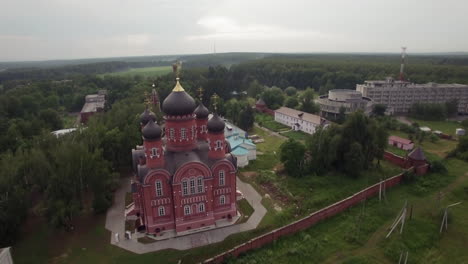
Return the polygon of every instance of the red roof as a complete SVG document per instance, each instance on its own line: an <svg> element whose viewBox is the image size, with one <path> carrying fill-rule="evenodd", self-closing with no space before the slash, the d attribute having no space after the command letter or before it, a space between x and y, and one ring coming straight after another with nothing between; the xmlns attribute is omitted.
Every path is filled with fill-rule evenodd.
<svg viewBox="0 0 468 264"><path fill-rule="evenodd" d="M414 143L411 140L403 138L396 136L391 136L390 135L389 140L403 144L409 144Z"/></svg>

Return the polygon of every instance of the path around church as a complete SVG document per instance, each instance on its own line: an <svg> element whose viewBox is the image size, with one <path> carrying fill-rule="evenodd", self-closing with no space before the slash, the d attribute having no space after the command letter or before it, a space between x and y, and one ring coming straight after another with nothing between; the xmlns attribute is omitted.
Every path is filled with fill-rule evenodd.
<svg viewBox="0 0 468 264"><path fill-rule="evenodd" d="M193 248L223 241L227 236L241 232L255 229L263 218L267 211L261 203L262 196L249 184L243 182L237 177L237 187L243 194L246 199L254 209L254 213L250 217L247 222L188 235L168 239L159 241L153 243L145 244L139 242L135 239L124 239L124 220L125 198L125 193L130 190L130 178L122 179L120 188L115 192L114 203L107 212L105 228L111 231L110 243L117 246L132 252L139 254L147 253L170 248L180 250L185 250ZM120 237L120 241L116 243L115 236L117 232Z"/></svg>

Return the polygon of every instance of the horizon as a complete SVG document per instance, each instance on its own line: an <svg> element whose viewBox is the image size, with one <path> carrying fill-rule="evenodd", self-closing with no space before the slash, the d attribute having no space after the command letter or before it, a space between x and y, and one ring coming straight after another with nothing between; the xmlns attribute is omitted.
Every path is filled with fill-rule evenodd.
<svg viewBox="0 0 468 264"><path fill-rule="evenodd" d="M408 2L401 0L378 2L370 0L347 1L333 0L328 2L295 0L286 2L280 1L218 1L202 0L195 2L184 0L177 1L161 0L155 2L150 0L127 1L116 3L110 0L72 0L68 1L48 0L20 0L0 2L0 61L8 62L58 60L70 60L86 58L106 58L136 56L187 54L201 54L235 52L290 53L399 53L401 46L408 46L408 53L432 53L463 52L468 45L468 37L463 32L468 19L464 12L468 7L468 3L452 0L441 2L433 0Z"/></svg>

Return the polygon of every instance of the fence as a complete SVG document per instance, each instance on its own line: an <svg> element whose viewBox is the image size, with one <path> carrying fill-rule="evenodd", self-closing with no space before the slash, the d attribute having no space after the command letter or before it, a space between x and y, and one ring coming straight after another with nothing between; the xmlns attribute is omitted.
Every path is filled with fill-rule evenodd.
<svg viewBox="0 0 468 264"><path fill-rule="evenodd" d="M397 155L387 151L385 151L384 154L384 159L388 161L393 164L403 168L407 168L408 164L407 163L407 159L403 157Z"/></svg>
<svg viewBox="0 0 468 264"><path fill-rule="evenodd" d="M227 257L232 256L236 257L240 254L249 250L259 248L283 236L289 235L308 228L320 221L333 216L364 200L373 196L379 193L380 182L379 182L348 197L327 207L319 210L303 218L292 223L250 240L228 251L222 253L212 258L205 260L204 263L222 263ZM384 186L387 188L393 187L401 182L403 177L403 172L386 180Z"/></svg>

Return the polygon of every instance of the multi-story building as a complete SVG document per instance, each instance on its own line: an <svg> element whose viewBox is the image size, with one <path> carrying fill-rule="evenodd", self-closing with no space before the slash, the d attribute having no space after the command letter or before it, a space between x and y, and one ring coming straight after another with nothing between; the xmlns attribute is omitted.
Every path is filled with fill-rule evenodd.
<svg viewBox="0 0 468 264"><path fill-rule="evenodd" d="M362 93L363 96L371 98L375 104L382 104L387 106L387 111L391 113L406 113L414 103L444 103L453 100L458 100L458 113L468 113L468 85L456 84L439 84L435 83L417 84L406 81L398 81L388 77L386 80L367 81L363 84L359 84L356 86L356 90Z"/></svg>
<svg viewBox="0 0 468 264"><path fill-rule="evenodd" d="M186 93L178 81L176 86L163 102L162 107L165 123L164 130L155 122L156 116L147 109L141 116L141 121L143 144L132 151L135 176L132 183L133 203L126 211L126 216L137 216L138 229L143 230L150 234L161 236L167 233L179 235L216 227L220 224L233 223L237 217L236 198L236 158L231 153L224 134L225 123L216 113L209 119L209 111L202 103L197 107L194 99Z"/></svg>
<svg viewBox="0 0 468 264"><path fill-rule="evenodd" d="M104 111L105 104L107 91L105 90L101 90L96 94L86 95L85 99L85 103L80 113L80 117L81 123L87 123L88 119L93 115L98 112L100 112Z"/></svg>
<svg viewBox="0 0 468 264"><path fill-rule="evenodd" d="M345 114L349 114L359 110L361 110L368 115L372 110L372 106L373 104L371 99L367 97L363 97L361 92L355 90L343 89L335 89L329 91L327 95L321 95L317 100L317 102L320 106L320 110L321 116L326 117L326 118L331 117L336 118L339 114L342 107L345 111Z"/></svg>
<svg viewBox="0 0 468 264"><path fill-rule="evenodd" d="M282 107L274 111L275 121L290 127L294 130L302 131L309 134L313 134L316 130L318 126L326 124L326 120L317 115L312 114L303 112L293 109L285 107Z"/></svg>

